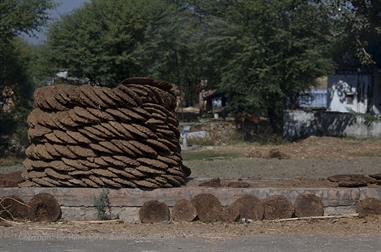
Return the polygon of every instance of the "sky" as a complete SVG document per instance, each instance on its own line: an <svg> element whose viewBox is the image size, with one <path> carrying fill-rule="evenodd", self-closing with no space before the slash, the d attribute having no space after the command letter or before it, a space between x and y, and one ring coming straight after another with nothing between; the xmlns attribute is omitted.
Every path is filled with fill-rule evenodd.
<svg viewBox="0 0 381 252"><path fill-rule="evenodd" d="M84 3L90 1L88 0L53 0L55 1L57 5L55 9L54 9L49 12L50 22L53 22L59 20L61 16L69 13L83 5ZM46 39L46 33L47 29L45 28L40 32L36 33L35 36L31 37L27 36L23 36L27 41L33 44L39 44L43 43Z"/></svg>

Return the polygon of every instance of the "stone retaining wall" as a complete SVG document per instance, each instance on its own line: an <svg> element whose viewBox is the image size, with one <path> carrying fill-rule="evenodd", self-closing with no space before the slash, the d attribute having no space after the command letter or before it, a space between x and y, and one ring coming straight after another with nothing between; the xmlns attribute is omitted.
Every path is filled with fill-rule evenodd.
<svg viewBox="0 0 381 252"><path fill-rule="evenodd" d="M174 206L176 201L180 199L190 199L196 195L202 193L210 193L214 195L219 199L223 206L227 206L237 199L241 196L247 194L263 199L273 195L284 195L293 203L298 195L306 193L311 193L321 197L325 208L325 215L334 215L351 213L355 213L355 206L358 201L369 197L381 199L381 188L275 188L220 188L192 187L188 187L165 189L158 189L151 191L145 191L138 189L108 189L108 196L110 204L111 215L124 221L132 223L139 222L138 210L146 202L152 200L158 200L165 203L171 208ZM97 211L94 205L94 197L98 197L101 193L103 189L89 188L0 188L0 197L15 195L27 202L36 194L42 192L49 193L55 196L62 208L62 218L65 220L97 220Z"/></svg>

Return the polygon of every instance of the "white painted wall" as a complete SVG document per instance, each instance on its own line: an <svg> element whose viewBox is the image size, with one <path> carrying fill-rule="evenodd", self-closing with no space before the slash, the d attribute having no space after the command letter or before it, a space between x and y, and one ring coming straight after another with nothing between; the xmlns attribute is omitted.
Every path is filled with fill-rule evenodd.
<svg viewBox="0 0 381 252"><path fill-rule="evenodd" d="M347 74L333 75L328 78L328 111L337 112L366 113L367 111L369 100L368 96L372 87L372 76L370 75L360 74L355 73L351 74Z"/></svg>
<svg viewBox="0 0 381 252"><path fill-rule="evenodd" d="M374 80L373 97L372 112L375 114L381 114L381 76L378 72L376 75L375 73Z"/></svg>
<svg viewBox="0 0 381 252"><path fill-rule="evenodd" d="M287 139L293 139L304 138L310 136L324 136L343 137L366 138L381 138L381 121L367 122L365 115L348 113L329 112L319 111L288 110L284 111L283 137Z"/></svg>

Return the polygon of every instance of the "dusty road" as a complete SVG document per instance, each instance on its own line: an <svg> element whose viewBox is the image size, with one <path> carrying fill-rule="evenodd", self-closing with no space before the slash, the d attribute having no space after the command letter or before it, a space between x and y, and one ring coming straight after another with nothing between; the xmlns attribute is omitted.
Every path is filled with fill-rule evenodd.
<svg viewBox="0 0 381 252"><path fill-rule="evenodd" d="M341 251L350 252L356 252L360 251L365 252L381 251L381 236L346 236L342 237L338 236L333 236L275 235L261 235L256 236L222 240L203 239L201 238L194 239L176 238L167 239L163 238L153 238L147 237L140 239L112 240L94 240L90 239L80 240L36 240L32 241L24 240L0 240L0 252L17 252L57 251L68 252L102 252L106 251L121 252L164 252L185 251L189 252L212 251L218 252L227 251L241 252L246 251L283 251L287 252L302 251L328 251L337 252Z"/></svg>
<svg viewBox="0 0 381 252"><path fill-rule="evenodd" d="M94 224L78 222L70 223L53 223L49 224L37 223L18 224L10 227L0 227L0 252L12 251L69 251L74 252L89 251L93 252L116 251L142 252L201 251L294 251L381 251L381 216L374 217L315 220L291 221L286 222L268 221L258 221L248 224L228 224L224 223L204 224L199 222L189 223L155 224Z"/></svg>

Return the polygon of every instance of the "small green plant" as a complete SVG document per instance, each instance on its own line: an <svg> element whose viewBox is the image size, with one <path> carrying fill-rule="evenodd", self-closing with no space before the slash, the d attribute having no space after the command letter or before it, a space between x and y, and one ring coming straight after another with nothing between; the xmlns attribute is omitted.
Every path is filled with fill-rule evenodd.
<svg viewBox="0 0 381 252"><path fill-rule="evenodd" d="M370 126L373 122L379 122L381 121L381 117L377 115L367 114L366 113L364 117L365 119L365 126L366 124L369 128Z"/></svg>
<svg viewBox="0 0 381 252"><path fill-rule="evenodd" d="M108 196L108 190L104 188L103 188L99 196L100 197L94 197L94 205L97 211L97 216L99 220L109 220L111 217L110 208L110 204Z"/></svg>

